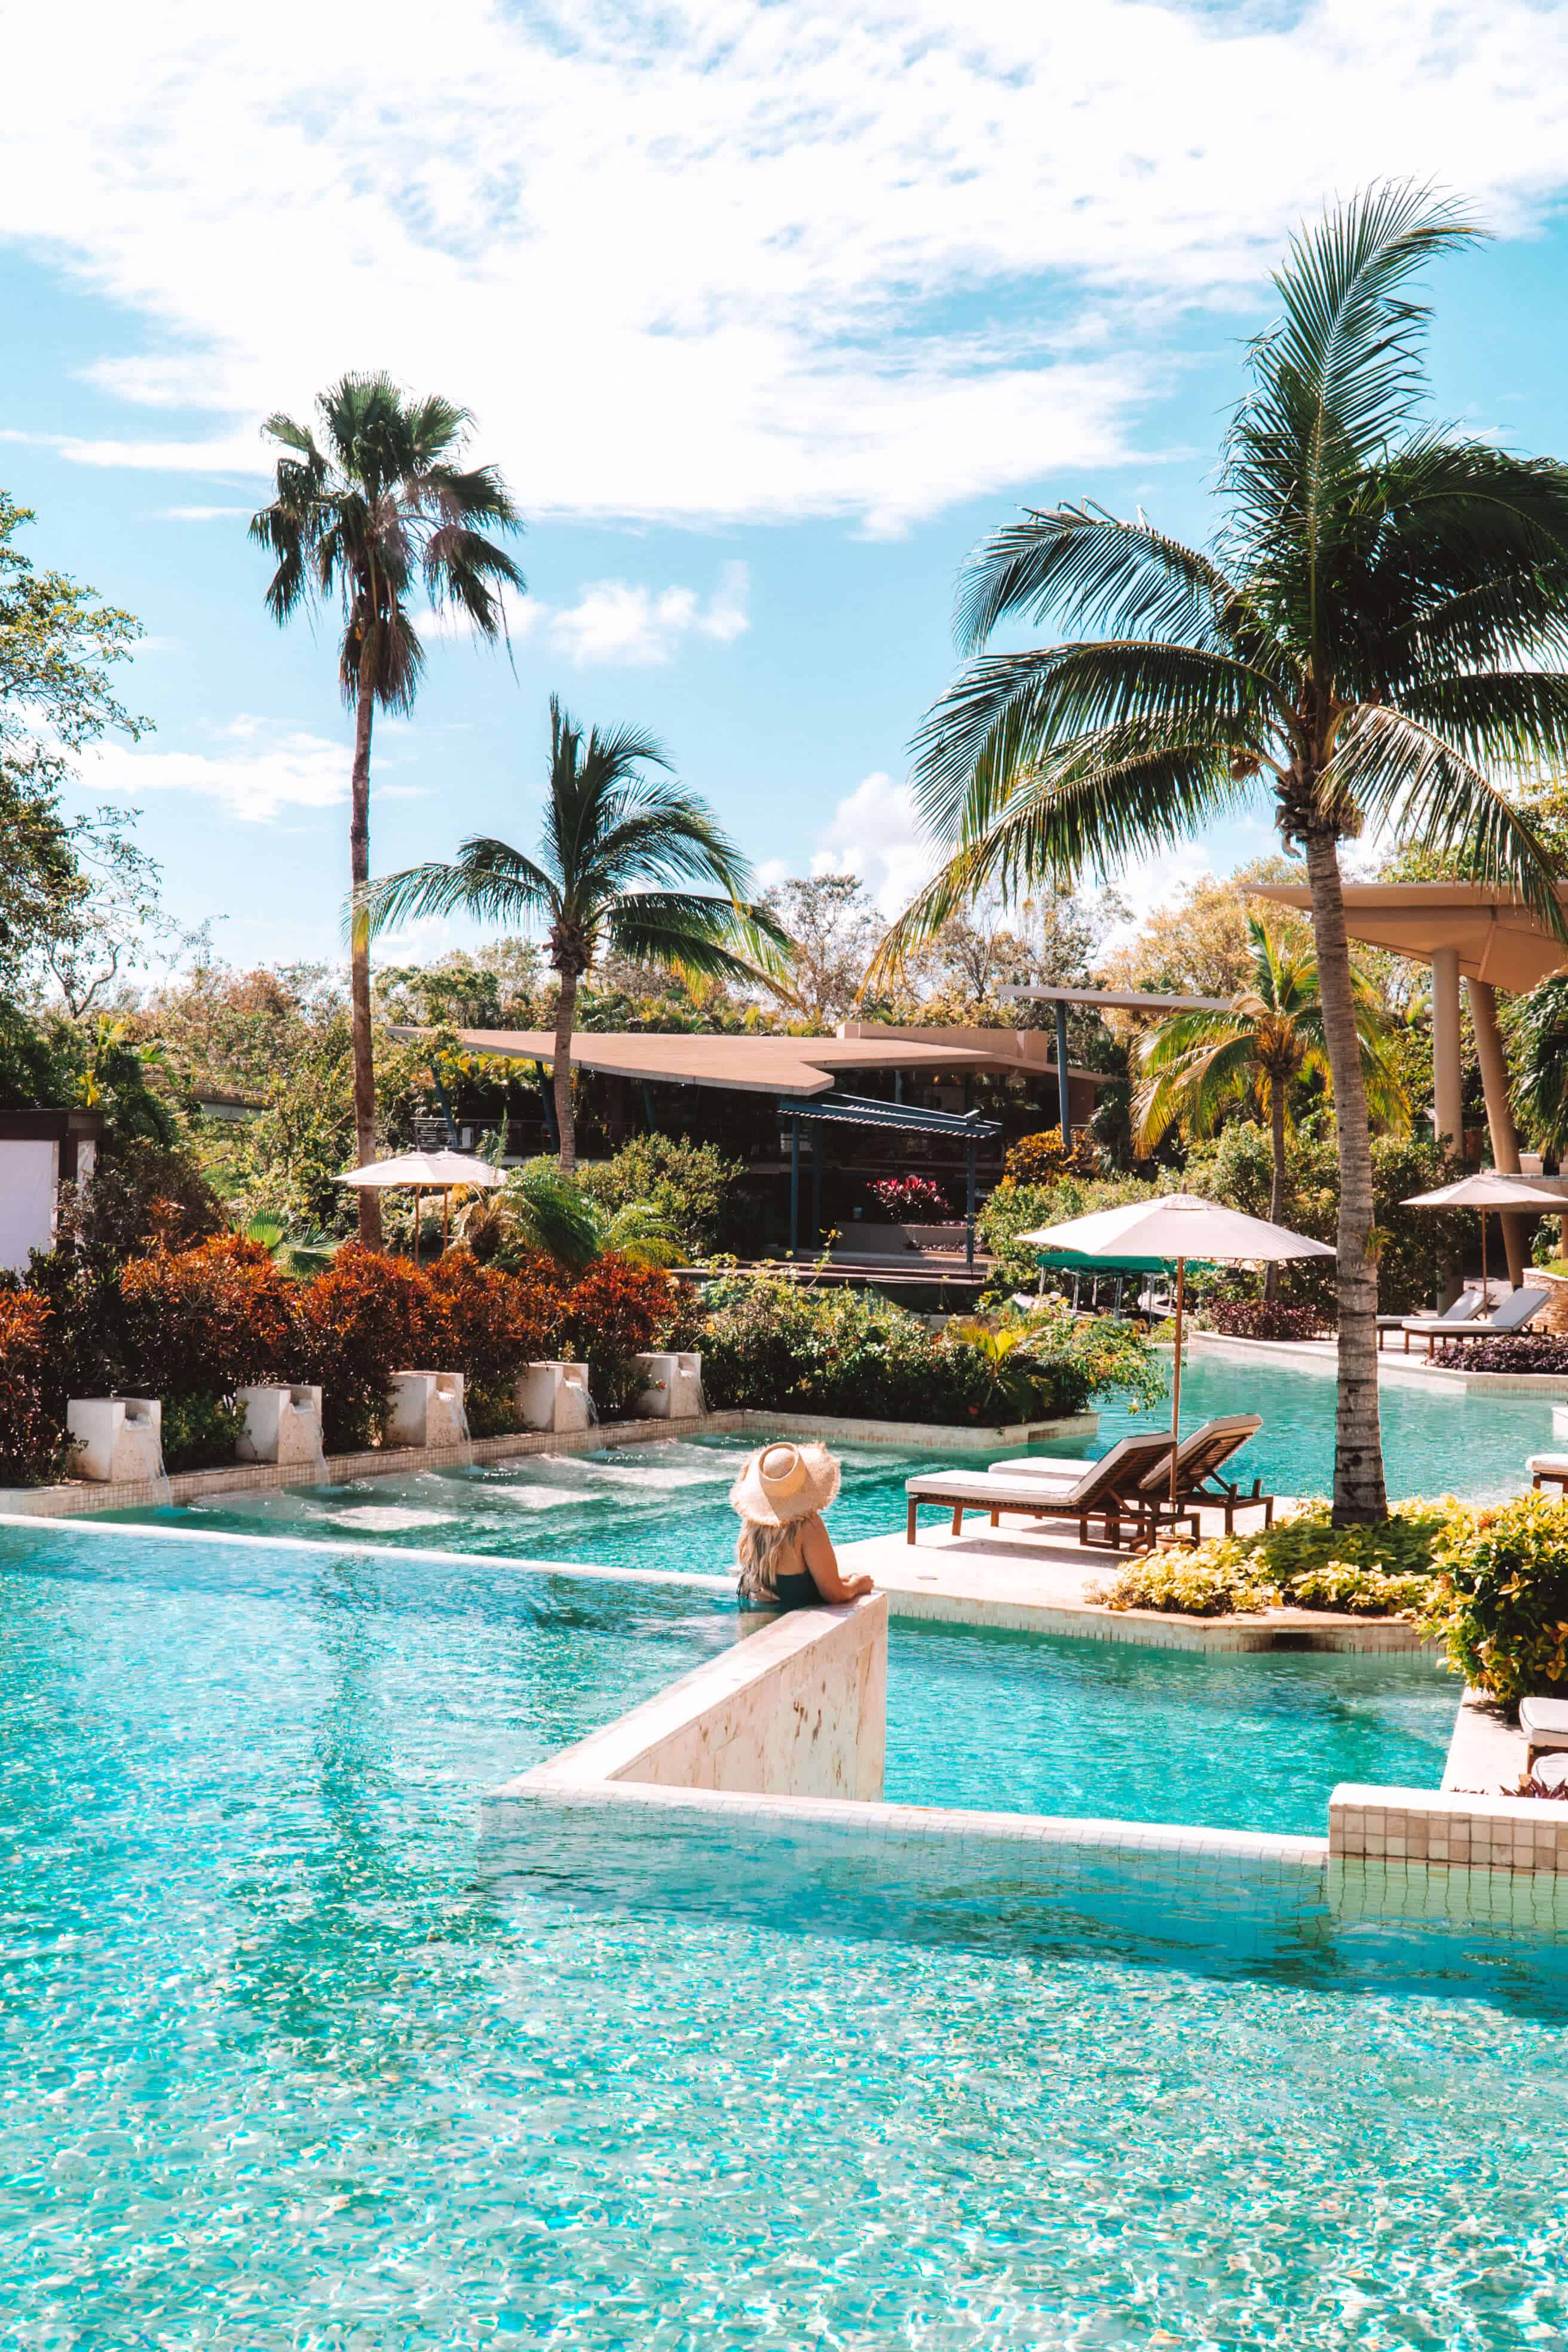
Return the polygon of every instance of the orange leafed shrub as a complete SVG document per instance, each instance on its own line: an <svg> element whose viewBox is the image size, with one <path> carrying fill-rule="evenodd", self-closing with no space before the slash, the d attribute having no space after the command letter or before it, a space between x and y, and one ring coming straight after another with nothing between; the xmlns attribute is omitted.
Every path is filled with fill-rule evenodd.
<svg viewBox="0 0 1568 2352"><path fill-rule="evenodd" d="M425 1360L436 1368L462 1370L470 1383L488 1384L510 1380L522 1364L547 1357L559 1342L566 1300L561 1279L550 1262L542 1258L513 1273L480 1262L466 1249L454 1249L439 1259L426 1276L429 1289L430 1347Z"/></svg>
<svg viewBox="0 0 1568 2352"><path fill-rule="evenodd" d="M325 1444L329 1452L356 1450L372 1443L387 1403L393 1372L428 1366L427 1343L435 1339L429 1276L405 1261L349 1243L338 1252L331 1265L301 1287L297 1302L298 1364L292 1377L321 1384Z"/></svg>
<svg viewBox="0 0 1568 2352"><path fill-rule="evenodd" d="M180 1251L159 1250L123 1267L119 1288L127 1314L127 1373L137 1385L166 1400L199 1394L226 1396L244 1384L289 1376L295 1326L293 1286L260 1244L228 1233Z"/></svg>
<svg viewBox="0 0 1568 2352"><path fill-rule="evenodd" d="M579 1357L588 1361L594 1396L602 1412L625 1409L636 1382L629 1359L653 1347L681 1313L685 1295L672 1276L661 1270L637 1265L611 1252L593 1265L573 1287L565 1302L563 1334Z"/></svg>
<svg viewBox="0 0 1568 2352"><path fill-rule="evenodd" d="M63 1435L57 1414L46 1409L44 1399L51 1313L47 1301L32 1291L0 1291L0 1484L20 1486L43 1484L60 1475L64 1458Z"/></svg>

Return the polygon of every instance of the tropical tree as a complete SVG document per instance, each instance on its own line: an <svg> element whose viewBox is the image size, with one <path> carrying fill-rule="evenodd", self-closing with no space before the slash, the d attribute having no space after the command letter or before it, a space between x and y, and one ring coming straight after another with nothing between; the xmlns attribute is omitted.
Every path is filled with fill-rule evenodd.
<svg viewBox="0 0 1568 2352"><path fill-rule="evenodd" d="M1423 417L1425 310L1409 289L1422 265L1478 236L1449 204L1405 184L1362 194L1295 239L1275 282L1282 314L1249 348L1250 387L1233 414L1219 482L1225 519L1211 546L1200 550L1093 506L1029 512L976 551L959 593L960 644L974 656L919 733L914 788L925 817L952 852L883 944L882 967L938 929L975 891L1074 879L1087 864L1107 873L1234 815L1263 788L1271 792L1280 835L1305 860L1339 1140L1339 1388L1333 1512L1336 1525L1374 1520L1386 1511L1378 1410L1371 1148L1355 998L1342 902L1339 845L1371 823L1519 894L1562 934L1547 848L1501 788L1568 757L1568 684L1557 666L1568 639L1568 470L1436 426ZM999 622L1055 620L1065 637L1036 650L988 657L982 651Z"/></svg>
<svg viewBox="0 0 1568 2352"><path fill-rule="evenodd" d="M369 878L369 795L373 720L375 709L407 713L415 704L426 655L407 603L417 584L433 608L455 613L488 640L505 633L501 589L526 585L516 564L484 531L521 530L521 518L497 469L463 465L470 413L438 395L409 397L384 373L346 375L317 399L320 442L310 427L279 413L267 420L263 432L279 446L273 501L252 518L248 534L277 559L265 603L280 626L311 601L339 604L342 624L338 663L342 697L354 714L350 835L352 885L357 893ZM359 1164L375 1157L375 1111L368 940L360 925L350 943L354 1121ZM360 1237L373 1247L381 1242L380 1198L365 1187L359 1195Z"/></svg>
<svg viewBox="0 0 1568 2352"><path fill-rule="evenodd" d="M745 862L701 801L644 770L670 768L665 751L652 736L626 728L586 733L552 696L550 761L543 834L537 859L492 836L474 836L462 843L456 861L426 863L384 877L362 892L360 904L369 933L414 916L464 914L515 929L541 918L548 926L547 960L560 978L552 1061L561 1171L570 1175L576 1163L571 1087L572 1057L578 985L603 950L629 961L700 976L775 982L788 940L768 908L746 899L752 878ZM717 895L679 887L694 879L717 885Z"/></svg>
<svg viewBox="0 0 1568 2352"><path fill-rule="evenodd" d="M520 1252L544 1255L567 1273L576 1276L609 1252L642 1266L667 1267L680 1265L687 1255L670 1221L650 1201L628 1202L613 1210L585 1191L578 1181L548 1161L535 1161L510 1172L502 1188L482 1196L485 1205L484 1238L489 1254L505 1256Z"/></svg>
<svg viewBox="0 0 1568 2352"><path fill-rule="evenodd" d="M1228 1109L1256 1104L1267 1119L1270 1137L1272 1176L1269 1218L1278 1223L1283 1217L1287 1186L1286 1147L1293 1090L1306 1077L1332 1079L1315 958L1290 947L1254 916L1247 922L1253 965L1251 986L1239 990L1229 1008L1174 1013L1151 1032L1140 1048L1140 1076L1132 1103L1135 1142L1149 1150L1174 1126L1194 1139L1211 1136ZM1366 976L1352 965L1351 975L1363 1082L1369 1113L1384 1128L1403 1134L1409 1127L1409 1108L1394 1052L1394 1026ZM1270 1268L1271 1293L1278 1275Z"/></svg>

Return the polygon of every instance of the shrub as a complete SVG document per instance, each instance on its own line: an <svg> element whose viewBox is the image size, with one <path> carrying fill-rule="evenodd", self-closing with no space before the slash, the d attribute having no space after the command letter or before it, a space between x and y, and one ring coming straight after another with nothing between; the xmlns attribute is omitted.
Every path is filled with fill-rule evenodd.
<svg viewBox="0 0 1568 2352"><path fill-rule="evenodd" d="M1114 1612L1137 1609L1206 1618L1262 1612L1278 1602L1280 1595L1263 1575L1245 1546L1229 1538L1192 1551L1152 1555L1133 1560L1121 1570L1111 1583L1091 1594Z"/></svg>
<svg viewBox="0 0 1568 2352"><path fill-rule="evenodd" d="M1223 1335L1264 1340L1307 1340L1317 1337L1324 1328L1323 1317L1317 1307L1261 1299L1251 1300L1219 1297L1205 1309L1205 1319L1211 1328Z"/></svg>
<svg viewBox="0 0 1568 2352"><path fill-rule="evenodd" d="M212 1467L232 1462L246 1423L243 1410L229 1399L209 1393L186 1393L164 1402L161 1426L163 1466L166 1474Z"/></svg>
<svg viewBox="0 0 1568 2352"><path fill-rule="evenodd" d="M1327 1501L1308 1505L1273 1528L1238 1533L1124 1570L1104 1596L1111 1608L1142 1607L1196 1615L1226 1614L1225 1593L1238 1614L1277 1604L1355 1615L1411 1615L1425 1607L1434 1589L1434 1551L1463 1507L1449 1502L1416 1501L1397 1505L1385 1520L1365 1527L1334 1529Z"/></svg>
<svg viewBox="0 0 1568 2352"><path fill-rule="evenodd" d="M67 1456L60 1412L49 1403L47 1371L52 1316L48 1301L32 1290L0 1288L0 1485L30 1486L47 1484L63 1475Z"/></svg>
<svg viewBox="0 0 1568 2352"><path fill-rule="evenodd" d="M521 1425L511 1391L515 1376L521 1365L551 1356L558 1349L566 1297L558 1271L541 1258L508 1271L479 1262L468 1249L458 1248L447 1252L428 1271L426 1355L432 1364L464 1372L466 1407L470 1433L476 1436L498 1435Z"/></svg>
<svg viewBox="0 0 1568 2352"><path fill-rule="evenodd" d="M349 1243L338 1252L331 1266L300 1288L297 1306L300 1364L294 1375L322 1385L324 1442L329 1452L359 1450L375 1442L389 1402L392 1373L421 1364L432 1328L433 1312L429 1277L407 1262Z"/></svg>
<svg viewBox="0 0 1568 2352"><path fill-rule="evenodd" d="M703 1349L705 1386L711 1404L930 1423L973 1423L991 1426L1077 1411L1098 1387L1125 1384L1158 1392L1163 1377L1148 1346L1129 1327L1054 1315L999 1327L953 1326L937 1337L908 1311L870 1293L820 1290L793 1275L751 1279L736 1275L710 1286L696 1342Z"/></svg>
<svg viewBox="0 0 1568 2352"><path fill-rule="evenodd" d="M1524 1334L1462 1347L1451 1346L1436 1349L1434 1360L1439 1366L1492 1372L1568 1374L1568 1336L1547 1334Z"/></svg>
<svg viewBox="0 0 1568 2352"><path fill-rule="evenodd" d="M630 1139L607 1162L579 1171L582 1187L611 1211L642 1202L649 1203L679 1238L684 1252L690 1260L707 1256L729 1238L726 1229L734 1223L735 1190L745 1171L743 1161L726 1158L714 1145L650 1134Z"/></svg>
<svg viewBox="0 0 1568 2352"><path fill-rule="evenodd" d="M868 1185L868 1192L887 1219L897 1223L948 1221L952 1214L943 1188L929 1178L915 1176L873 1180Z"/></svg>
<svg viewBox="0 0 1568 2352"><path fill-rule="evenodd" d="M293 1286L261 1244L228 1233L182 1251L159 1250L123 1267L119 1285L125 1307L125 1379L132 1389L170 1400L194 1396L229 1397L242 1384L289 1376L295 1333Z"/></svg>
<svg viewBox="0 0 1568 2352"><path fill-rule="evenodd" d="M1003 1177L1021 1185L1052 1186L1064 1176L1092 1178L1099 1172L1103 1156L1099 1147L1085 1133L1075 1134L1071 1145L1064 1151L1060 1126L1023 1136L1006 1151Z"/></svg>
<svg viewBox="0 0 1568 2352"><path fill-rule="evenodd" d="M1568 1689L1568 1503L1533 1491L1500 1506L1453 1514L1433 1552L1437 1577L1422 1624L1442 1640L1451 1665L1473 1684L1511 1707L1525 1695Z"/></svg>
<svg viewBox="0 0 1568 2352"><path fill-rule="evenodd" d="M589 1365L591 1391L601 1416L625 1412L640 1381L630 1359L656 1345L680 1312L683 1293L674 1278L659 1269L639 1266L611 1252L588 1269L564 1297L562 1318L562 1339Z"/></svg>

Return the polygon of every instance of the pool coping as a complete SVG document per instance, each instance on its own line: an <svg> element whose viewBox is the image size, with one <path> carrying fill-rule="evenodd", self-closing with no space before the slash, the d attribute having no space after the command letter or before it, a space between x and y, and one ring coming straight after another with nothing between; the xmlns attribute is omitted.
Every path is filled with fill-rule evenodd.
<svg viewBox="0 0 1568 2352"><path fill-rule="evenodd" d="M210 1495L328 1484L337 1485L489 1463L540 1454L570 1454L664 1440L735 1433L814 1437L842 1443L967 1451L1095 1435L1099 1412L991 1427L887 1422L770 1412L758 1408L726 1408L696 1416L597 1423L584 1431L521 1431L439 1447L373 1449L323 1456L321 1462L285 1465L237 1462L171 1475L166 1480L112 1483L70 1480L37 1487L0 1487L0 1517L72 1517L187 1502Z"/></svg>

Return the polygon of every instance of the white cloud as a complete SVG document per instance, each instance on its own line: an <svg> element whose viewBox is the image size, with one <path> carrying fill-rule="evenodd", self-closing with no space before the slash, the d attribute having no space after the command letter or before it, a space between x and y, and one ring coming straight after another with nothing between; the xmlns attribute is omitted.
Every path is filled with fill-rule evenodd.
<svg viewBox="0 0 1568 2352"><path fill-rule="evenodd" d="M750 573L745 562L727 562L721 568L719 584L705 601L690 587L672 586L658 590L616 578L585 583L574 604L554 606L531 596L503 595L507 626L513 641L540 634L574 665L658 666L671 659L683 640L695 636L726 646L749 629ZM426 634L458 637L468 634L468 624L449 607L432 616Z"/></svg>
<svg viewBox="0 0 1568 2352"><path fill-rule="evenodd" d="M279 730L254 716L243 715L213 735L218 748L211 751L140 751L120 744L105 744L83 761L83 782L110 797L137 801L148 793L172 791L195 794L217 803L229 815L244 822L265 822L289 808L329 808L348 798L351 747L308 732Z"/></svg>
<svg viewBox="0 0 1568 2352"><path fill-rule="evenodd" d="M813 873L845 872L859 875L882 915L890 918L899 913L932 871L938 858L921 824L909 783L896 783L884 771L871 773L839 802L827 825L821 831L812 863Z"/></svg>
<svg viewBox="0 0 1568 2352"><path fill-rule="evenodd" d="M176 506L156 510L154 519L200 523L249 517L256 511L255 501L247 505L196 505Z"/></svg>
<svg viewBox="0 0 1568 2352"><path fill-rule="evenodd" d="M448 0L436 48L415 0L384 0L368 56L362 11L341 0L281 0L265 14L149 0L139 9L79 11L16 8L0 14L0 79L16 94L0 194L0 234L38 247L148 323L153 348L101 359L98 383L177 423L144 439L125 429L62 445L81 463L233 473L263 466L257 425L276 405L300 410L343 368L384 364L409 383L446 387L477 411L480 453L503 464L529 513L683 520L850 513L878 530L1043 473L1058 481L1128 452L1171 303L1254 300L1285 230L1325 196L1384 173L1457 178L1506 230L1529 227L1567 180L1568 9L1539 0L1305 0L1288 10L1122 0L976 12L967 0L853 0L829 13L808 0L545 0L527 10Z"/></svg>

